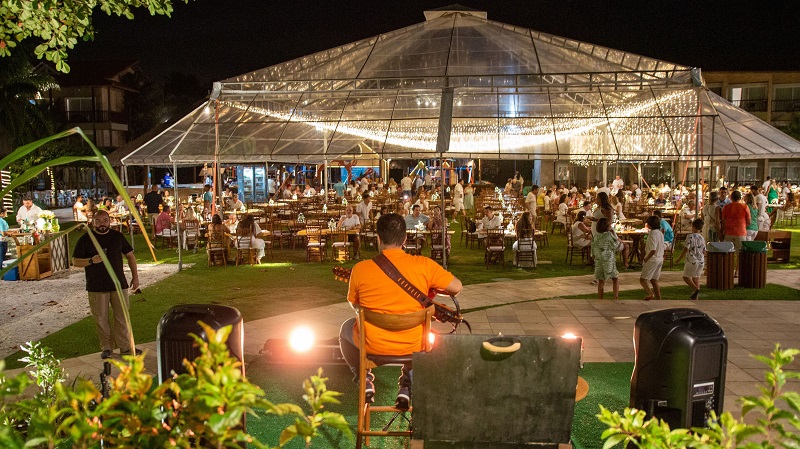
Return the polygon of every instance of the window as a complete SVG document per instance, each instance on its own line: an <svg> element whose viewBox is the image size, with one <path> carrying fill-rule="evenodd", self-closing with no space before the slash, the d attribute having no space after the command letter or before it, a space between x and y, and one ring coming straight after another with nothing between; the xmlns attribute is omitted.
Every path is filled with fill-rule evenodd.
<svg viewBox="0 0 800 449"><path fill-rule="evenodd" d="M724 97L723 92L723 85L721 84L708 84L707 86L710 91L722 97Z"/></svg>
<svg viewBox="0 0 800 449"><path fill-rule="evenodd" d="M732 104L750 112L763 112L767 111L767 86L763 85L757 85L753 86L747 86L731 87L729 98Z"/></svg>
<svg viewBox="0 0 800 449"><path fill-rule="evenodd" d="M744 184L751 184L758 181L757 174L757 164L732 164L728 166L726 181L731 183Z"/></svg>
<svg viewBox="0 0 800 449"><path fill-rule="evenodd" d="M800 111L800 86L777 86L775 89L775 93L772 105L772 112L795 112Z"/></svg>

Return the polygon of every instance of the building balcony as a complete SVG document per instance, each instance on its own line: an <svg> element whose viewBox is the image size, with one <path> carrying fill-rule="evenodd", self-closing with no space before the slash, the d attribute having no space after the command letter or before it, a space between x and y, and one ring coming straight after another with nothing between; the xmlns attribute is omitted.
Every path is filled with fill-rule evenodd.
<svg viewBox="0 0 800 449"><path fill-rule="evenodd" d="M800 112L800 99L792 99L788 100L772 100L772 112Z"/></svg>
<svg viewBox="0 0 800 449"><path fill-rule="evenodd" d="M61 118L67 123L106 123L110 122L115 123L128 124L128 119L127 114L123 112L102 110L96 110L80 111L72 110L70 111L61 111L60 114Z"/></svg>
<svg viewBox="0 0 800 449"><path fill-rule="evenodd" d="M731 103L736 106L746 111L751 112L764 112L768 111L767 104L768 103L767 99L747 99L745 100L732 100Z"/></svg>

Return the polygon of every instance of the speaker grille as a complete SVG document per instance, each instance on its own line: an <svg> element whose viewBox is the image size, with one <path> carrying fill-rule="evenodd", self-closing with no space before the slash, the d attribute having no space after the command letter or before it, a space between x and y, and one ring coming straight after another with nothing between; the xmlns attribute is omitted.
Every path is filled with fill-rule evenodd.
<svg viewBox="0 0 800 449"><path fill-rule="evenodd" d="M710 344L696 347L694 353L693 374L692 379L696 381L718 377L721 373L722 344Z"/></svg>

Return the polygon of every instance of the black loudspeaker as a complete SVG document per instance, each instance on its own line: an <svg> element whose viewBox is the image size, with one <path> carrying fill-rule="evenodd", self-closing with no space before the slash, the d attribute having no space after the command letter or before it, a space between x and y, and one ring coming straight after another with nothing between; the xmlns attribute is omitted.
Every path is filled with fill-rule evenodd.
<svg viewBox="0 0 800 449"><path fill-rule="evenodd" d="M202 321L216 331L231 324L232 331L227 341L227 345L232 355L242 362L244 353L243 342L243 319L240 312L235 308L227 306L207 304L187 304L173 307L164 314L160 320L157 332L157 353L160 383L172 377L172 372L179 374L186 372L183 363L184 359L193 360L199 355L199 351L194 345L194 340L188 335L192 333L199 336L207 341L207 336L198 323ZM244 363L241 369L244 375Z"/></svg>
<svg viewBox="0 0 800 449"><path fill-rule="evenodd" d="M671 428L705 427L711 411L721 414L723 407L727 353L727 339L722 329L715 320L703 312L695 309L677 308L643 313L637 319L634 330L635 365L632 376L630 405L667 422Z"/></svg>

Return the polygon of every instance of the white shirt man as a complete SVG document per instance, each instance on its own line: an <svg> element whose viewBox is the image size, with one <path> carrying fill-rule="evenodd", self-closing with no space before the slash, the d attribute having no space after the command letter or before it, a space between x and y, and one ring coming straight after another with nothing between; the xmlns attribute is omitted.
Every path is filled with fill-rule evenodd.
<svg viewBox="0 0 800 449"><path fill-rule="evenodd" d="M496 229L500 229L502 222L500 216L495 214L493 210L489 205L485 209L485 215L478 224L477 230L481 236L485 236L487 230Z"/></svg>
<svg viewBox="0 0 800 449"><path fill-rule="evenodd" d="M405 177L401 179L400 183L401 187L401 191L402 191L404 195L406 194L410 195L412 188L413 181L411 179L407 174Z"/></svg>
<svg viewBox="0 0 800 449"><path fill-rule="evenodd" d="M359 217L361 222L365 223L369 221L370 217L370 214L373 209L373 205L371 202L371 198L367 195L363 196L363 200L356 207L355 213Z"/></svg>
<svg viewBox="0 0 800 449"><path fill-rule="evenodd" d="M268 178L267 182L267 186L268 192L270 196L274 195L276 192L276 183L274 179L272 178Z"/></svg>
<svg viewBox="0 0 800 449"><path fill-rule="evenodd" d="M768 176L762 185L762 188L764 192L767 192L769 189L771 182L771 178L769 177Z"/></svg>
<svg viewBox="0 0 800 449"><path fill-rule="evenodd" d="M533 187L526 196L525 203L526 208L531 214L535 219L537 215L537 196L539 190L537 186L533 186Z"/></svg>
<svg viewBox="0 0 800 449"><path fill-rule="evenodd" d="M618 174L612 183L613 188L613 192L616 193L616 191L622 190L624 187L624 182Z"/></svg>
<svg viewBox="0 0 800 449"><path fill-rule="evenodd" d="M78 222L87 222L88 219L85 213L85 206L81 199L83 199L82 195L78 195L75 202L73 206L75 217Z"/></svg>
<svg viewBox="0 0 800 449"><path fill-rule="evenodd" d="M597 194L604 192L610 197L611 193L610 189L607 187L605 186L603 186L597 189Z"/></svg>
<svg viewBox="0 0 800 449"><path fill-rule="evenodd" d="M32 200L27 198L23 200L23 205L19 209L16 215L16 219L18 224L22 224L22 222L26 220L30 223L34 222L42 211L42 209L37 206L33 204Z"/></svg>
<svg viewBox="0 0 800 449"><path fill-rule="evenodd" d="M463 180L459 180L458 184L456 184L453 190L453 199L454 213L454 217L459 211L464 210L464 195Z"/></svg>
<svg viewBox="0 0 800 449"><path fill-rule="evenodd" d="M126 210L126 205L122 196L123 195L117 195L115 205L114 203L114 208L115 212L120 213L124 213L128 210Z"/></svg>
<svg viewBox="0 0 800 449"><path fill-rule="evenodd" d="M424 181L422 177L417 175L414 181L415 190L418 191L424 185Z"/></svg>
<svg viewBox="0 0 800 449"><path fill-rule="evenodd" d="M425 188L430 188L432 185L432 176L429 170L425 175L424 182L425 180L424 185L427 187Z"/></svg>
<svg viewBox="0 0 800 449"><path fill-rule="evenodd" d="M316 191L312 186L308 185L307 185L304 190L304 196L306 197L310 197L316 195L317 192Z"/></svg>
<svg viewBox="0 0 800 449"><path fill-rule="evenodd" d="M642 191L637 184L633 184L633 192L635 201L639 201L641 197Z"/></svg>
<svg viewBox="0 0 800 449"><path fill-rule="evenodd" d="M338 228L347 230L354 229L360 227L361 222L358 216L353 214L353 209L350 205L346 209L346 214L341 217L338 224Z"/></svg>

